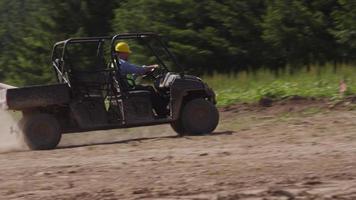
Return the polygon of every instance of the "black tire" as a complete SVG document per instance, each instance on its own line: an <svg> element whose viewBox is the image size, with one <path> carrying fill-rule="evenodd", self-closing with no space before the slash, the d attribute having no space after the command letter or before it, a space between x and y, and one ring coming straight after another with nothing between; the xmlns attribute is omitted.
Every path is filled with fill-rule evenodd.
<svg viewBox="0 0 356 200"><path fill-rule="evenodd" d="M217 108L211 102L204 99L193 99L185 104L181 112L180 118L176 121L171 124L173 129L180 135L202 135L209 134L214 131L218 124L219 120L219 114Z"/></svg>
<svg viewBox="0 0 356 200"><path fill-rule="evenodd" d="M185 131L183 127L182 123L183 122L179 119L175 121L170 124L172 128L178 135L183 136L185 133Z"/></svg>
<svg viewBox="0 0 356 200"><path fill-rule="evenodd" d="M51 115L47 114L32 114L34 115L29 115L22 118L20 122L20 126L22 130L24 137L25 142L31 150L47 150L56 148L56 147L60 141L61 137L60 127L57 120Z"/></svg>

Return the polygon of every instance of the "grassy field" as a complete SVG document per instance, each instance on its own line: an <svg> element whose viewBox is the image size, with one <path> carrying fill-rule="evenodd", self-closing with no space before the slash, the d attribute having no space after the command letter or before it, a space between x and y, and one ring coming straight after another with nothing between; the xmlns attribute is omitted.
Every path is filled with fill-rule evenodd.
<svg viewBox="0 0 356 200"><path fill-rule="evenodd" d="M306 97L325 97L336 100L343 98L344 95L349 95L356 92L356 81L354 78L356 75L355 66L345 65L338 66L336 72L331 64L322 67L318 66L314 66L308 71L305 69L298 70L292 74L287 72L281 72L277 75L270 71L266 70L260 70L255 73L249 73L243 72L235 74L215 74L212 76L207 76L203 77L208 83L215 91L217 95L218 105L221 106L237 102L255 102L264 97L268 97L278 99L296 95ZM342 96L339 91L342 80L347 85L347 89Z"/></svg>

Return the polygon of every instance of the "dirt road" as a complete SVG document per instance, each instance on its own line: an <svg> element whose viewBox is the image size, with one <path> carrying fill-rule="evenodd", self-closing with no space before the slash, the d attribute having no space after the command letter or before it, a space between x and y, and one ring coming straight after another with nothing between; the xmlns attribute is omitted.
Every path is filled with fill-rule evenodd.
<svg viewBox="0 0 356 200"><path fill-rule="evenodd" d="M231 200L236 199L356 199L356 112L351 104L330 109L330 103L318 101L295 100L277 103L271 107L264 107L245 105L232 106L221 110L221 122L218 129L213 135L196 137L175 137L169 126L160 126L125 130L65 135L58 149L50 151L36 151L12 152L0 154L0 199L98 199L102 200L117 199L201 199Z"/></svg>

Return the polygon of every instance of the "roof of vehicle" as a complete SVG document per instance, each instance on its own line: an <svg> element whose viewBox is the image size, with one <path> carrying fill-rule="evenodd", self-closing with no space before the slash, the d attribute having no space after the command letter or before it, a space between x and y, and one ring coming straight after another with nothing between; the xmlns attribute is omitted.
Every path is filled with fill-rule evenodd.
<svg viewBox="0 0 356 200"><path fill-rule="evenodd" d="M69 38L69 39L57 42L54 46L55 46L68 43L72 43L89 42L96 42L102 40L110 40L115 41L118 39L131 39L149 37L159 37L159 34L151 32L138 32L136 33L127 33L117 34L113 36L107 36L91 37L87 37Z"/></svg>

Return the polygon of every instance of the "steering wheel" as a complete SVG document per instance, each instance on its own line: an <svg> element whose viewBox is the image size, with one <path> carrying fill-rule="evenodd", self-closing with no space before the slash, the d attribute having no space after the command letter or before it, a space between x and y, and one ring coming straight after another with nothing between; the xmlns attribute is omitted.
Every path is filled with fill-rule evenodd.
<svg viewBox="0 0 356 200"><path fill-rule="evenodd" d="M143 75L142 76L143 79L147 79L149 78L154 80L158 78L159 77L159 73L158 76L156 73L159 71L159 67L156 67L151 69Z"/></svg>

